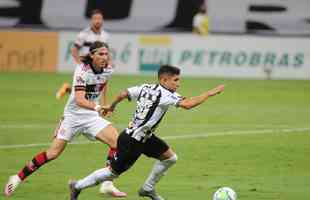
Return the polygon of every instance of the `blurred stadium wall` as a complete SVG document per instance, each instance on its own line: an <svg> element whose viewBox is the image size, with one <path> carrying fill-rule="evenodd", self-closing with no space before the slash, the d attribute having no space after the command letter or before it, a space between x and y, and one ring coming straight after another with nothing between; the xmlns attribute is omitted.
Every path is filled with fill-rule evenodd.
<svg viewBox="0 0 310 200"><path fill-rule="evenodd" d="M191 33L192 19L204 0L159 0L155 1L147 0L129 0L120 2L113 0L34 0L30 1L22 0L0 0L0 71L46 71L69 72L74 69L74 64L70 56L70 48L78 31L87 26L89 22L90 11L95 8L102 8L106 20L104 26L112 35L111 40L111 45L117 73L133 74L152 73L162 64L168 63L180 66L184 74L194 76L206 76L248 78L301 79L310 79L310 0L304 0L237 0L232 1L222 0L207 0L207 4L211 34L207 37L198 36Z"/></svg>

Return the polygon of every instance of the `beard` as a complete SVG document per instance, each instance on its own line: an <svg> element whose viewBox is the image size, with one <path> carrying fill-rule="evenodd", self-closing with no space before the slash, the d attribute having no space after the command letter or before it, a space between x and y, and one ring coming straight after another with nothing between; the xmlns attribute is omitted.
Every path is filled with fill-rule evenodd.
<svg viewBox="0 0 310 200"><path fill-rule="evenodd" d="M102 25L101 23L97 23L93 25L94 29L96 30L100 30Z"/></svg>

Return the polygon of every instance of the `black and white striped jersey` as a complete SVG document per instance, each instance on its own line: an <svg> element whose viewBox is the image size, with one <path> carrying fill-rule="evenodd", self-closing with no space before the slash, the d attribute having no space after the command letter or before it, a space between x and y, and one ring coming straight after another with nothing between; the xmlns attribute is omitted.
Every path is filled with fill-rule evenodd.
<svg viewBox="0 0 310 200"><path fill-rule="evenodd" d="M80 51L80 56L84 56L89 53L89 49L91 44L97 41L108 43L109 35L109 34L102 29L101 29L100 33L96 33L89 27L87 28L86 28L79 33L74 43L77 46L81 48Z"/></svg>
<svg viewBox="0 0 310 200"><path fill-rule="evenodd" d="M152 135L167 111L170 106L176 106L177 108L179 101L183 99L178 93L170 91L159 84L142 84L144 85L132 87L127 89L129 94L129 100L136 100L136 109L133 117L131 126L126 129L126 133L130 135L138 141L144 142Z"/></svg>

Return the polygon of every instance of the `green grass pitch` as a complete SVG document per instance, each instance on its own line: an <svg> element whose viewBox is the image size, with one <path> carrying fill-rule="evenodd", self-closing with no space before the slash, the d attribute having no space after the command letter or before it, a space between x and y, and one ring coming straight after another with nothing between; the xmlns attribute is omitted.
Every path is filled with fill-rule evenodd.
<svg viewBox="0 0 310 200"><path fill-rule="evenodd" d="M157 189L160 194L170 200L210 200L214 191L221 186L229 186L236 191L240 200L292 200L309 198L310 174L310 81L239 80L228 80L200 78L184 78L179 93L188 97L196 95L221 83L225 84L226 88L224 93L209 100L201 106L188 111L172 108L161 123L157 133L166 140L177 153L179 159L177 163L159 183ZM71 81L71 75L67 74L32 73L8 73L0 72L0 156L1 160L0 175L0 185L3 187L9 175L17 173L22 166L38 152L47 148L52 136L55 125L62 114L66 99L59 101L55 99L55 92L63 81ZM26 182L20 186L11 198L13 200L60 200L69 199L67 184L69 178L81 178L94 170L104 166L107 146L97 143L88 143L86 139L81 136L74 140L84 144L69 145L61 157L45 166L28 178ZM128 200L138 200L137 191L147 176L154 161L145 157L141 157L136 164L115 182L118 187L129 194ZM155 76L124 76L114 75L110 82L110 100L120 90L129 86L143 83L156 81ZM124 128L131 117L134 107L133 103L123 102L118 108L111 120L120 131ZM109 199L98 194L98 187L83 191L79 199L91 200ZM5 199L1 194L0 199Z"/></svg>

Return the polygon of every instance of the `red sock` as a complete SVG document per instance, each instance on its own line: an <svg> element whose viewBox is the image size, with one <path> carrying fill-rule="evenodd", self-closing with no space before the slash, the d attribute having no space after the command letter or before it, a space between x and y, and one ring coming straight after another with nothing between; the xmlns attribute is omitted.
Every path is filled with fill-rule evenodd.
<svg viewBox="0 0 310 200"><path fill-rule="evenodd" d="M108 152L107 160L106 165L109 166L110 165L113 158L117 151L117 149L115 148L110 148Z"/></svg>
<svg viewBox="0 0 310 200"><path fill-rule="evenodd" d="M23 169L22 168L18 174L19 178L22 180L23 180L34 172L38 169L43 165L48 162L47 155L46 157L46 152L42 152L38 154L32 159L32 161L27 164Z"/></svg>

